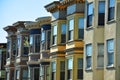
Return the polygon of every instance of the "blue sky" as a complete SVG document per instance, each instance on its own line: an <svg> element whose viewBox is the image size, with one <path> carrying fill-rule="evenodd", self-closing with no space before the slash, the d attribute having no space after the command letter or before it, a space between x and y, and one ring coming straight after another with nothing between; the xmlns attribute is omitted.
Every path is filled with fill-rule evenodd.
<svg viewBox="0 0 120 80"><path fill-rule="evenodd" d="M36 18L46 16L50 16L50 13L45 10L44 6L54 1L56 0L53 0L0 0L0 43L4 43L6 42L6 38L7 34L3 29L5 27L9 25L11 25L16 22L19 21L34 21ZM59 1L57 0L55 1Z"/></svg>

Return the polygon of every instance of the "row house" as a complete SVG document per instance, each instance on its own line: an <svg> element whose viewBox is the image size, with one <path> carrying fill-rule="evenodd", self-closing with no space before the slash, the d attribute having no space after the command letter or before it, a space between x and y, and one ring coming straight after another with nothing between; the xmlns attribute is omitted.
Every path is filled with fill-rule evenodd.
<svg viewBox="0 0 120 80"><path fill-rule="evenodd" d="M51 22L51 17L47 16L49 17L43 17L37 18L35 22L31 22L25 23L25 27L29 30L29 55L28 53L29 59L27 63L28 67L28 76L29 80L39 80L40 77L40 80L49 80L45 78L49 77L49 73L46 70L46 69L49 70L49 62L50 64L49 55L50 41L51 27L50 20Z"/></svg>
<svg viewBox="0 0 120 80"><path fill-rule="evenodd" d="M6 78L6 77L5 66L4 68L6 61L6 43L0 43L0 80L5 80Z"/></svg>
<svg viewBox="0 0 120 80"><path fill-rule="evenodd" d="M84 43L83 45L84 31L84 14L85 4L83 0L63 0L59 1L55 1L45 6L46 10L51 13L52 17L51 28L51 41L50 56L51 62L50 75L51 73L50 78L52 80L83 80L83 49Z"/></svg>

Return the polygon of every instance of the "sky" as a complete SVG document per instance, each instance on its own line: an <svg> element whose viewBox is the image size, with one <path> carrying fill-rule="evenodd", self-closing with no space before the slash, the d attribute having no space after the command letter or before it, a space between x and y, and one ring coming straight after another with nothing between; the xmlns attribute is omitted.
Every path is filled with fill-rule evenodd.
<svg viewBox="0 0 120 80"><path fill-rule="evenodd" d="M0 0L0 43L5 43L7 42L6 38L7 34L7 32L3 30L3 28L9 25L11 25L16 22L19 21L35 21L35 19L39 17L49 16L52 15L48 12L46 10L44 7L46 5L54 1L59 1L57 0Z"/></svg>

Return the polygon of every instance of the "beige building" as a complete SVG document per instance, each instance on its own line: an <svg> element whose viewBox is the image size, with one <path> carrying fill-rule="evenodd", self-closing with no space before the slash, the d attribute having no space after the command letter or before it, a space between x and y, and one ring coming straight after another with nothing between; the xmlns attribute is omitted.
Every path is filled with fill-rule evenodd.
<svg viewBox="0 0 120 80"><path fill-rule="evenodd" d="M120 14L119 10L120 6L120 1L118 0L87 0L86 5L85 25L84 32L85 30L84 41L84 61L84 80L120 80L120 68L119 57L120 48L119 50L120 44L119 45L120 36L119 38L120 32L119 24L120 24L119 18Z"/></svg>

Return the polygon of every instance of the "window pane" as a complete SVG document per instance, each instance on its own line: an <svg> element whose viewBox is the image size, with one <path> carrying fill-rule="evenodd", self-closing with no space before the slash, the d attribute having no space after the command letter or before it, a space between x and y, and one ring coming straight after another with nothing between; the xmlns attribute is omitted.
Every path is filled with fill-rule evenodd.
<svg viewBox="0 0 120 80"><path fill-rule="evenodd" d="M28 71L27 70L23 70L23 78L26 79L27 79L28 75Z"/></svg>
<svg viewBox="0 0 120 80"><path fill-rule="evenodd" d="M72 59L68 59L68 69L72 69L73 65L73 63Z"/></svg>
<svg viewBox="0 0 120 80"><path fill-rule="evenodd" d="M41 41L43 41L45 40L45 32L44 31L42 32Z"/></svg>
<svg viewBox="0 0 120 80"><path fill-rule="evenodd" d="M35 35L35 51L37 54L40 50L40 35Z"/></svg>
<svg viewBox="0 0 120 80"><path fill-rule="evenodd" d="M56 62L52 62L52 72L55 72L56 70Z"/></svg>
<svg viewBox="0 0 120 80"><path fill-rule="evenodd" d="M29 51L29 40L28 36L23 36L23 45L24 55L28 55Z"/></svg>
<svg viewBox="0 0 120 80"><path fill-rule="evenodd" d="M84 18L79 18L78 22L79 20L78 25L79 29L84 29Z"/></svg>
<svg viewBox="0 0 120 80"><path fill-rule="evenodd" d="M98 55L104 55L104 44L98 44Z"/></svg>
<svg viewBox="0 0 120 80"><path fill-rule="evenodd" d="M107 50L110 54L110 52L114 52L114 43L113 39L109 40L107 42Z"/></svg>
<svg viewBox="0 0 120 80"><path fill-rule="evenodd" d="M78 69L82 69L83 67L83 60L84 59L80 58L78 60Z"/></svg>
<svg viewBox="0 0 120 80"><path fill-rule="evenodd" d="M86 61L87 63L86 62L87 68L89 68L91 67L92 60L91 62L91 57L87 57Z"/></svg>
<svg viewBox="0 0 120 80"><path fill-rule="evenodd" d="M34 45L33 40L34 36L32 35L30 35L30 52L33 53L34 51Z"/></svg>
<svg viewBox="0 0 120 80"><path fill-rule="evenodd" d="M88 56L92 56L92 46L93 45L89 44L87 45L86 46L86 55Z"/></svg>
<svg viewBox="0 0 120 80"><path fill-rule="evenodd" d="M69 30L73 30L74 26L74 20L72 19L70 20L69 21Z"/></svg>
<svg viewBox="0 0 120 80"><path fill-rule="evenodd" d="M98 56L97 61L97 66L100 67L104 67L104 57L102 56Z"/></svg>
<svg viewBox="0 0 120 80"><path fill-rule="evenodd" d="M91 4L88 4L88 15L94 14L93 13L93 3L89 3Z"/></svg>
<svg viewBox="0 0 120 80"><path fill-rule="evenodd" d="M99 13L105 13L105 1L99 1Z"/></svg>
<svg viewBox="0 0 120 80"><path fill-rule="evenodd" d="M60 70L63 71L65 70L65 61L60 61Z"/></svg>
<svg viewBox="0 0 120 80"><path fill-rule="evenodd" d="M57 26L54 26L53 29L53 35L57 35Z"/></svg>
<svg viewBox="0 0 120 80"><path fill-rule="evenodd" d="M61 27L61 34L66 34L66 24L62 24Z"/></svg>
<svg viewBox="0 0 120 80"><path fill-rule="evenodd" d="M115 5L115 0L109 0L109 7L114 7Z"/></svg>

